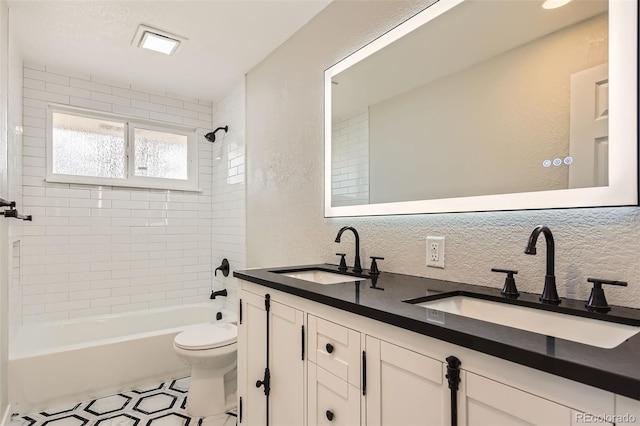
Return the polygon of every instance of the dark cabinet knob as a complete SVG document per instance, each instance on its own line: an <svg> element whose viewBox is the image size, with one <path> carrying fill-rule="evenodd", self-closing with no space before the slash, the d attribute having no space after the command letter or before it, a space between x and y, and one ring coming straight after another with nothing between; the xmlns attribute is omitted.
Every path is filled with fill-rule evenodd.
<svg viewBox="0 0 640 426"><path fill-rule="evenodd" d="M334 346L332 344L328 343L326 345L326 350L330 355L334 350Z"/></svg>
<svg viewBox="0 0 640 426"><path fill-rule="evenodd" d="M332 411L328 410L327 410L325 414L326 414L326 418L330 421L332 421L334 417L334 415Z"/></svg>

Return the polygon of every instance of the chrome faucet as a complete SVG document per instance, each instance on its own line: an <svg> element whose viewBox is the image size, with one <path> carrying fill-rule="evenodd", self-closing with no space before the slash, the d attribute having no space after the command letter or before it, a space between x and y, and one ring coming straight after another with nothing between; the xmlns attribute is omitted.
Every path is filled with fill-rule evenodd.
<svg viewBox="0 0 640 426"><path fill-rule="evenodd" d="M358 273L362 273L363 270L361 266L360 255L360 248L359 235L356 229L350 226L346 226L341 228L338 233L335 239L335 243L340 243L341 236L344 231L349 230L353 232L355 237L355 260L353 268L353 272Z"/></svg>
<svg viewBox="0 0 640 426"><path fill-rule="evenodd" d="M529 238L527 246L524 253L531 255L536 255L536 244L538 237L541 232L544 234L547 248L546 255L546 271L544 288L540 299L543 303L556 304L554 305L560 304L561 301L557 293L555 273L555 245L553 236L551 231L548 227L540 225L536 227L532 232Z"/></svg>

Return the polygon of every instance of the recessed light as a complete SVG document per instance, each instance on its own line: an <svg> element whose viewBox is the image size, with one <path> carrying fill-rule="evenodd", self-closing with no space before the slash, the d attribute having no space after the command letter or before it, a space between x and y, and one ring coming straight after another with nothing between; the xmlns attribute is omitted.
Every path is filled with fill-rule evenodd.
<svg viewBox="0 0 640 426"><path fill-rule="evenodd" d="M142 48L169 55L175 54L182 46L187 39L170 33L140 24L132 41L133 46Z"/></svg>
<svg viewBox="0 0 640 426"><path fill-rule="evenodd" d="M542 7L545 9L553 9L561 7L569 3L572 0L547 0L543 3Z"/></svg>

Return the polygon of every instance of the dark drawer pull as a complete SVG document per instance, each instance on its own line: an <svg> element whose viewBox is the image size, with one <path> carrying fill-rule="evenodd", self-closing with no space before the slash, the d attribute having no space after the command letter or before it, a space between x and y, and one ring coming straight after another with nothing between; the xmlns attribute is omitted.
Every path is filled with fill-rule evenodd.
<svg viewBox="0 0 640 426"><path fill-rule="evenodd" d="M326 345L326 350L330 355L333 352L334 348L334 346L332 344L328 343Z"/></svg>
<svg viewBox="0 0 640 426"><path fill-rule="evenodd" d="M326 414L326 418L330 421L332 421L334 417L334 415L332 411L328 410L327 410L325 414Z"/></svg>

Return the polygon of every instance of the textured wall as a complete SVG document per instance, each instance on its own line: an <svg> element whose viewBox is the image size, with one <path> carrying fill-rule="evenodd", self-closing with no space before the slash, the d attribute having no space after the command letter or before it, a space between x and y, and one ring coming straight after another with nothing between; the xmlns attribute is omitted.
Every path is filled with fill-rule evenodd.
<svg viewBox="0 0 640 426"><path fill-rule="evenodd" d="M560 296L586 298L590 292L586 277L616 278L629 281L629 287L606 289L610 303L640 308L640 265L638 252L640 236L640 208L579 209L325 219L323 213L323 71L330 66L423 8L427 2L351 2L335 1L247 75L247 267L259 267L335 261L334 252L347 251L349 263L353 261L353 240L347 236L340 245L333 242L338 229L347 223L360 230L363 256L377 255L386 257L380 264L382 270L497 287L502 287L503 277L489 272L492 266L518 269L517 283L522 291L541 292L545 268L545 247L541 241L537 256L525 256L523 250L531 230L540 223L550 226L556 238L556 265ZM426 235L446 236L446 270L426 268Z"/></svg>

